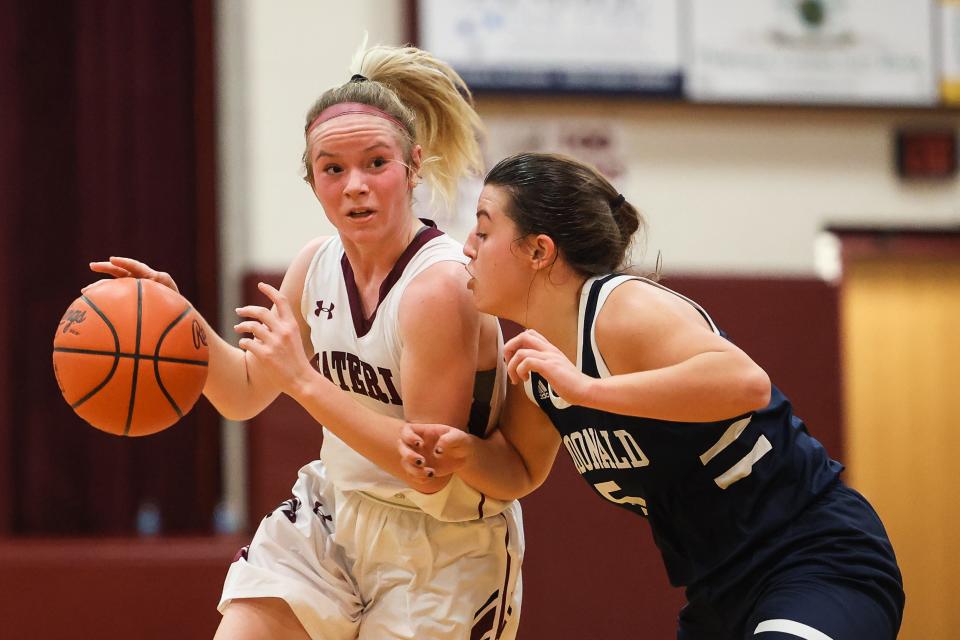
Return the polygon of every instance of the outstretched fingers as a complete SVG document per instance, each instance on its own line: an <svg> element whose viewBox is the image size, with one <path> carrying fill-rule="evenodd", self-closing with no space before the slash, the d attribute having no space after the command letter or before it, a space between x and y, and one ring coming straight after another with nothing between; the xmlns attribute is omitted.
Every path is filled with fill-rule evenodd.
<svg viewBox="0 0 960 640"><path fill-rule="evenodd" d="M249 334L261 341L265 339L269 333L269 328L264 324L260 322L251 320L247 320L238 323L234 326L234 330L240 334ZM247 339L241 337L241 341Z"/></svg>
<svg viewBox="0 0 960 640"><path fill-rule="evenodd" d="M98 261L96 262L92 262L88 265L92 271L112 276L116 278L129 277L133 275L126 269L118 266L108 261Z"/></svg>
<svg viewBox="0 0 960 640"><path fill-rule="evenodd" d="M116 256L111 256L108 261L98 261L89 263L90 269L95 272L110 275L116 278L131 277L153 280L179 293L178 288L174 280L168 273L155 270L144 263L135 259Z"/></svg>
<svg viewBox="0 0 960 640"><path fill-rule="evenodd" d="M288 299L278 289L264 282L258 282L258 289L268 297L275 306L279 317L284 318L291 316L291 309Z"/></svg>

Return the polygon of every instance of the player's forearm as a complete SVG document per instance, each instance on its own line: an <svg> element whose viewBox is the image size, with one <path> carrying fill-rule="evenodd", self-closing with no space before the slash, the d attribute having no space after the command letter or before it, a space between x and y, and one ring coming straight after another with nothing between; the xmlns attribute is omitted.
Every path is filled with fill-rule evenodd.
<svg viewBox="0 0 960 640"><path fill-rule="evenodd" d="M505 501L522 498L536 489L540 484L531 475L522 457L497 429L486 438L471 437L473 452L464 465L457 473L460 478L479 492L496 499Z"/></svg>
<svg viewBox="0 0 960 640"><path fill-rule="evenodd" d="M660 369L613 376L593 381L585 397L577 404L614 413L666 420L690 422L709 422L744 414L764 407L769 402L770 382L764 371L738 355L725 352L711 352L700 354L676 365Z"/></svg>
<svg viewBox="0 0 960 640"><path fill-rule="evenodd" d="M425 493L434 493L448 484L449 478L426 478L421 480L413 479L403 470L397 447L400 431L404 424L402 420L378 413L360 404L320 374L314 372L288 393L316 420L353 449L381 468L418 491Z"/></svg>
<svg viewBox="0 0 960 640"><path fill-rule="evenodd" d="M246 352L228 343L211 329L208 324L204 322L209 349L209 365L204 394L222 416L232 420L246 420L258 414L276 398L279 391L253 369L249 365L249 357Z"/></svg>

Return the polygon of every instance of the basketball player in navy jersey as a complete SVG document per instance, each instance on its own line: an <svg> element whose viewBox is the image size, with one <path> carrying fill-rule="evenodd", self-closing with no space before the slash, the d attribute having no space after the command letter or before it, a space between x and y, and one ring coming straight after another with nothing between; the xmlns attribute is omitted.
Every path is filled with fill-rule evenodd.
<svg viewBox="0 0 960 640"><path fill-rule="evenodd" d="M359 55L356 76L323 94L306 115L303 163L307 182L337 234L310 240L289 266L279 290L260 284L273 308L252 305L239 309L238 333L250 333L235 348L206 327L211 339L209 373L204 393L222 414L235 419L249 419L283 392L298 401L323 427L321 458L302 467L291 497L261 521L254 538L230 566L218 609L223 613L216 640L296 639L353 640L357 638L513 640L518 625L523 538L519 504L487 497L457 478L406 479L395 444L406 419L452 423L482 435L495 424L507 380L496 319L479 315L466 289L463 246L412 214L413 189L422 175L438 192L452 191L459 177L482 166L476 134L480 123L462 80L449 66L415 47L373 47ZM150 278L177 289L171 277L135 260L115 258L91 266L108 275Z"/></svg>
<svg viewBox="0 0 960 640"><path fill-rule="evenodd" d="M567 157L543 154L521 154L503 160L488 173L478 204L476 228L465 249L475 303L480 310L530 327L505 346L511 385L498 432L483 440L442 425L406 425L399 445L409 474L413 478L454 473L483 493L503 499L525 496L543 483L562 444L579 473L601 498L648 519L672 584L685 587L688 603L679 614L678 637L682 640L892 640L898 634L904 602L901 577L890 542L878 517L866 500L838 479L842 468L809 433L763 370L728 340L701 306L647 278L617 274L633 236L644 220L596 170Z"/></svg>

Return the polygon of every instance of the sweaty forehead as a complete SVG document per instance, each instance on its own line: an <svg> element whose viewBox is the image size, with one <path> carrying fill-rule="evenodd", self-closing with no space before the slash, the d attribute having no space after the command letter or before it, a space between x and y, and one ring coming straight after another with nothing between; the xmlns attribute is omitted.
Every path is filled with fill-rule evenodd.
<svg viewBox="0 0 960 640"><path fill-rule="evenodd" d="M374 145L384 145L384 150L400 151L399 132L396 127L386 119L366 114L349 114L330 119L316 127L309 133L308 141L314 158L321 153L334 155L362 151Z"/></svg>
<svg viewBox="0 0 960 640"><path fill-rule="evenodd" d="M488 184L484 186L478 199L477 214L478 219L484 217L492 221L505 219L507 209L510 205L511 200L508 192L500 186Z"/></svg>

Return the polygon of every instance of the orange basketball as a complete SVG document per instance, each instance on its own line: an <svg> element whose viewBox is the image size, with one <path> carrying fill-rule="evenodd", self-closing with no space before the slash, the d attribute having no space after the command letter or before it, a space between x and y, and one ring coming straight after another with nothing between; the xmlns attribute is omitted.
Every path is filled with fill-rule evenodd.
<svg viewBox="0 0 960 640"><path fill-rule="evenodd" d="M149 435L170 427L191 409L201 394L207 376L208 348L204 331L198 315L188 302L176 292L151 280L120 278L98 284L72 303L61 319L54 338L53 363L58 384L65 399L79 416L96 428L116 435L129 436Z"/></svg>

